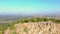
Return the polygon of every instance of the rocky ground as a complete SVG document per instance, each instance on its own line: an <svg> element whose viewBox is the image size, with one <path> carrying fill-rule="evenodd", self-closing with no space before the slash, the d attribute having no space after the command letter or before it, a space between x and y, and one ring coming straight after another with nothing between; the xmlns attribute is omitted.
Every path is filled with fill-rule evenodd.
<svg viewBox="0 0 60 34"><path fill-rule="evenodd" d="M57 24L50 21L45 21L47 22L33 22L35 23L31 22L25 23L21 24L21 23L13 25L15 26L15 29L14 30L10 30L8 27L7 30L4 31L4 34L60 34L60 24Z"/></svg>

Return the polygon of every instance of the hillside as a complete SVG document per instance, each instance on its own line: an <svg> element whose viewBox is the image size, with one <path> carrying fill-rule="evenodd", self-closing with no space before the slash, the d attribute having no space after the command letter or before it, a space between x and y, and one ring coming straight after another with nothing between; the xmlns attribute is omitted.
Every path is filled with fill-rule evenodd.
<svg viewBox="0 0 60 34"><path fill-rule="evenodd" d="M0 30L0 34L60 34L59 30L60 32L60 20L53 18L42 18L36 17L38 18L23 18L14 22L4 25L0 26L1 27Z"/></svg>
<svg viewBox="0 0 60 34"><path fill-rule="evenodd" d="M4 34L60 34L60 26L59 28L60 24L59 25L49 21L47 22L34 22L36 23L31 22L33 23L29 22L29 23L17 24L13 25L16 27L12 30L8 28L7 30L5 30Z"/></svg>

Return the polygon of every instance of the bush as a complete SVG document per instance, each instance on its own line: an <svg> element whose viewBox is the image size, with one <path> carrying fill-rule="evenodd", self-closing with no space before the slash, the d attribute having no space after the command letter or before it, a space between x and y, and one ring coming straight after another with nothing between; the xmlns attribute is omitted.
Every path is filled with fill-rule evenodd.
<svg viewBox="0 0 60 34"><path fill-rule="evenodd" d="M27 27L26 27L22 30L27 33L28 31Z"/></svg>
<svg viewBox="0 0 60 34"><path fill-rule="evenodd" d="M14 23L11 23L7 26L12 30L16 29L15 28Z"/></svg>
<svg viewBox="0 0 60 34"><path fill-rule="evenodd" d="M0 25L0 34L3 34L5 30L6 30L8 26L7 25L9 24L4 24L6 25Z"/></svg>
<svg viewBox="0 0 60 34"><path fill-rule="evenodd" d="M37 22L37 19L35 18L33 18L29 21L33 22Z"/></svg>
<svg viewBox="0 0 60 34"><path fill-rule="evenodd" d="M17 34L15 30L14 32L10 33L13 34Z"/></svg>

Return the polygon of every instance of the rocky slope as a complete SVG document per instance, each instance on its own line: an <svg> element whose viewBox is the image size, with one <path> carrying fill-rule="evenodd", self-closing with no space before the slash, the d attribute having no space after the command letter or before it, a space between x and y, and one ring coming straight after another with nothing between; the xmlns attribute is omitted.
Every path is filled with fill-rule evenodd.
<svg viewBox="0 0 60 34"><path fill-rule="evenodd" d="M11 29L10 30L8 26L7 30L4 31L4 34L60 34L60 24L57 24L50 21L45 21L47 22L30 22L21 24L21 23L13 25L16 27L12 30Z"/></svg>

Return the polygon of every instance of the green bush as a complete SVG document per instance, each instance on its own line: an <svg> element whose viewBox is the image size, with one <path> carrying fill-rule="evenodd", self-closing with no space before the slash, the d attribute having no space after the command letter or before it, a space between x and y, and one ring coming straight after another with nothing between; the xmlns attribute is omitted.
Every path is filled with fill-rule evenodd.
<svg viewBox="0 0 60 34"><path fill-rule="evenodd" d="M48 21L48 18L42 18L43 21Z"/></svg>
<svg viewBox="0 0 60 34"><path fill-rule="evenodd" d="M33 22L37 22L37 19L35 18L33 18L29 21Z"/></svg>
<svg viewBox="0 0 60 34"><path fill-rule="evenodd" d="M26 27L22 30L27 33L28 31L27 27Z"/></svg>
<svg viewBox="0 0 60 34"><path fill-rule="evenodd" d="M7 29L8 25L9 24L4 24L6 25L3 24L1 25L0 26L0 34L3 34L6 29Z"/></svg>
<svg viewBox="0 0 60 34"><path fill-rule="evenodd" d="M11 30L14 30L15 28L14 23L12 23L8 25Z"/></svg>
<svg viewBox="0 0 60 34"><path fill-rule="evenodd" d="M14 32L10 33L13 34L17 34L15 30Z"/></svg>

